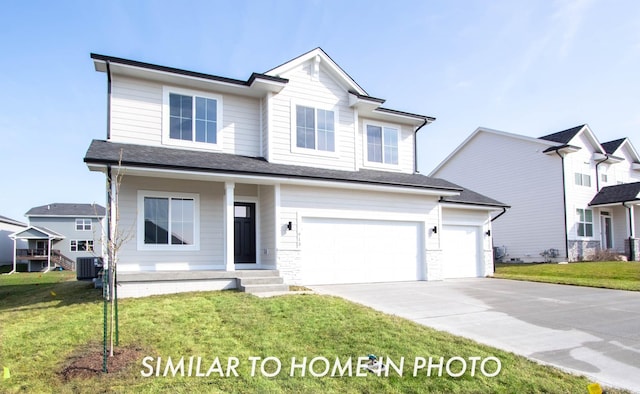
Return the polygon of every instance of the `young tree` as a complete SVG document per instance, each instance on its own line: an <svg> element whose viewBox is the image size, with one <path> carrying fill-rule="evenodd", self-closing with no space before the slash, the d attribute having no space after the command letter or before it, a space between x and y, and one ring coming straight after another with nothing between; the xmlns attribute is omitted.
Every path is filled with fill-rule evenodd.
<svg viewBox="0 0 640 394"><path fill-rule="evenodd" d="M120 221L119 204L120 189L125 175L122 166L123 151L121 148L117 165L114 169L111 165L107 165L107 219L105 244L106 248L106 260L103 273L104 319L104 344L103 371L107 373L107 340L109 344L109 357L114 356L114 337L116 346L118 344L117 275L117 267L119 252L123 245L133 238L133 222L128 229L122 229Z"/></svg>

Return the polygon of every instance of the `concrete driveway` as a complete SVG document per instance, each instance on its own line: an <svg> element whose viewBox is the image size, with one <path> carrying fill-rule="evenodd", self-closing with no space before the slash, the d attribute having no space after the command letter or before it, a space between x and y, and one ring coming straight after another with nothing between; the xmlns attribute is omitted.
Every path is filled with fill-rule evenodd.
<svg viewBox="0 0 640 394"><path fill-rule="evenodd" d="M400 316L430 327L445 331L587 376L602 384L623 388L640 393L640 292L623 291L496 279L477 278L436 282L414 282L311 286L317 293L335 295L368 306L386 313Z"/></svg>

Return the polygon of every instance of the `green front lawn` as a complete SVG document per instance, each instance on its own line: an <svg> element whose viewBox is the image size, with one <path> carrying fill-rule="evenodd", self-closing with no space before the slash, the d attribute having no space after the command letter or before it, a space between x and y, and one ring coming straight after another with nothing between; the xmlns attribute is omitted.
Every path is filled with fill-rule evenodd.
<svg viewBox="0 0 640 394"><path fill-rule="evenodd" d="M499 350L441 332L334 297L296 294L264 299L233 291L190 293L120 301L121 346L140 350L131 367L120 372L64 381L59 372L69 365L68 357L79 355L88 348L100 348L102 337L102 304L99 290L93 289L89 283L73 281L73 272L52 272L45 274L0 275L0 367L9 367L11 378L0 380L0 392L196 392L389 393L455 392L586 393L589 381ZM201 357L203 374L219 356L223 372L230 357L238 358L237 376L221 377L215 372L206 377L186 376L162 377L168 356L175 362L184 356L186 372L190 356ZM436 364L441 356L447 361L456 355L468 361L467 372L460 377L437 376L437 367L428 377L426 367L413 374L414 363L432 356ZM388 378L370 373L363 377L357 376L356 359L369 353L389 357L398 365L404 357L405 363L400 373L391 368ZM351 358L354 366L351 375L315 377L311 375L310 362L315 357L326 357L333 369L337 357L343 367ZM262 376L258 361L255 376L251 376L251 357L274 357L282 362L282 371L273 377ZM496 377L486 377L480 371L480 361L471 377L471 357L495 357L501 361L501 371ZM306 373L302 378L300 367L290 376L293 357L298 364L307 356ZM313 367L316 374L322 375L325 365L321 358ZM267 375L276 371L273 359L264 365ZM461 371L461 361L451 363L451 373ZM486 362L487 373L495 372L496 362ZM155 375L157 358L162 358L160 377ZM154 376L142 377L151 371ZM145 355L152 358L143 363Z"/></svg>
<svg viewBox="0 0 640 394"><path fill-rule="evenodd" d="M494 276L498 278L523 280L605 288L640 291L640 262L580 262L565 264L546 263L542 264L527 264L519 263L513 264L497 263Z"/></svg>

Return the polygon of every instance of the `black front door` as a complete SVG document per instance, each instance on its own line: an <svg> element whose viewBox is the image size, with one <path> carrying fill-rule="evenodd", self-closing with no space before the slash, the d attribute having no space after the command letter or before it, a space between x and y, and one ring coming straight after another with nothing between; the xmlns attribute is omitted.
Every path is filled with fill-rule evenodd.
<svg viewBox="0 0 640 394"><path fill-rule="evenodd" d="M256 263L256 240L255 213L256 203L242 203L236 202L234 205L234 259L235 263Z"/></svg>

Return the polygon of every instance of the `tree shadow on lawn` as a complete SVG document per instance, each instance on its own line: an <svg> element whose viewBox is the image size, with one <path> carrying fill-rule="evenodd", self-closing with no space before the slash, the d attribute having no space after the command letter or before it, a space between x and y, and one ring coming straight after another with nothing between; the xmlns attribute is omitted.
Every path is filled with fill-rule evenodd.
<svg viewBox="0 0 640 394"><path fill-rule="evenodd" d="M52 283L35 283L4 285L0 286L0 311L15 309L27 310L44 309L55 307L62 307L76 304L89 303L102 300L102 289L96 289L91 281L82 281L72 280Z"/></svg>

